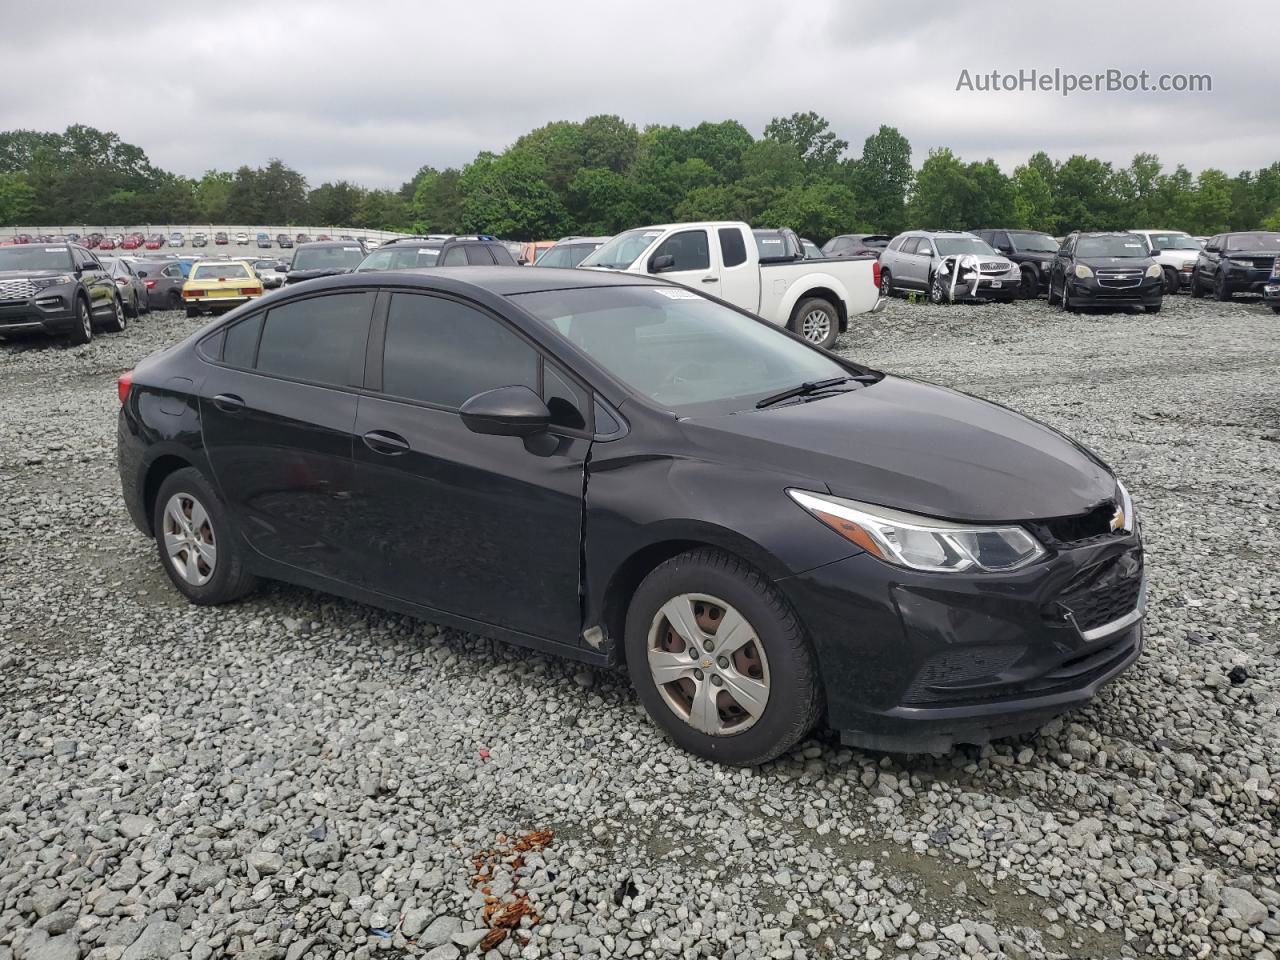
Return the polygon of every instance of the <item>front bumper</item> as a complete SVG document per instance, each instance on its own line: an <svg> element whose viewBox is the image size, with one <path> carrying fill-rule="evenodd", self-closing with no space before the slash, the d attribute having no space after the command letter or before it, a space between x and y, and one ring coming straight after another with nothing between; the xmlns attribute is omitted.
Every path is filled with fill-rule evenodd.
<svg viewBox="0 0 1280 960"><path fill-rule="evenodd" d="M243 296L245 295L210 297L188 297L184 295L182 299L183 305L190 308L202 309L223 308L234 308L258 298L257 296Z"/></svg>
<svg viewBox="0 0 1280 960"><path fill-rule="evenodd" d="M1086 307L1093 306L1101 307L1134 305L1155 306L1162 302L1164 287L1164 276L1162 272L1159 278L1144 277L1136 286L1105 286L1095 278L1084 279L1068 275L1066 285L1070 301L1076 306Z"/></svg>
<svg viewBox="0 0 1280 960"><path fill-rule="evenodd" d="M1136 536L1119 534L1058 549L1051 558L1014 573L972 575L918 573L891 566L864 553L778 582L804 620L816 645L830 722L846 742L866 748L910 753L948 751L955 743L977 743L1038 728L1048 719L1085 701L1136 660L1141 653L1145 592L1141 542Z"/></svg>
<svg viewBox="0 0 1280 960"><path fill-rule="evenodd" d="M77 324L74 306L74 293L49 288L28 299L0 301L0 334L41 333L55 335L67 332Z"/></svg>
<svg viewBox="0 0 1280 960"><path fill-rule="evenodd" d="M1224 278L1227 293L1246 293L1263 294L1267 285L1275 283L1271 268L1256 268L1250 269L1231 267L1225 271Z"/></svg>
<svg viewBox="0 0 1280 960"><path fill-rule="evenodd" d="M1264 301L1275 310L1280 311L1280 277L1274 277L1265 285L1262 290Z"/></svg>

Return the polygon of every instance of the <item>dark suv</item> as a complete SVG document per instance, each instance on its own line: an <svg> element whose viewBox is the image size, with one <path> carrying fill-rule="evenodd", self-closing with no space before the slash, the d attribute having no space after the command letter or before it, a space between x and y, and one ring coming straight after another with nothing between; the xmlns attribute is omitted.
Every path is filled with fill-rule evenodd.
<svg viewBox="0 0 1280 960"><path fill-rule="evenodd" d="M397 238L384 244L367 256L356 269L360 272L442 266L517 266L506 244L486 235L451 237L446 239L414 237Z"/></svg>
<svg viewBox="0 0 1280 960"><path fill-rule="evenodd" d="M28 333L68 334L73 343L88 343L92 338L95 323L110 333L124 331L126 320L122 300L111 275L88 250L75 244L39 245L0 247L0 336Z"/></svg>
<svg viewBox="0 0 1280 960"><path fill-rule="evenodd" d="M1066 237L1054 260L1050 273L1048 299L1050 304L1057 302L1064 311L1087 307L1141 306L1150 314L1161 310L1164 285L1163 268L1153 260L1141 238L1126 232L1074 232Z"/></svg>
<svg viewBox="0 0 1280 960"><path fill-rule="evenodd" d="M1206 242L1196 261L1190 285L1190 296L1201 297L1208 291L1219 301L1230 300L1235 293L1265 293L1265 287L1276 284L1273 277L1277 263L1280 259L1280 232L1261 232L1256 231L1215 235Z"/></svg>
<svg viewBox="0 0 1280 960"><path fill-rule="evenodd" d="M993 249L1018 265L1021 273L1021 297L1034 298L1048 288L1051 268L1060 245L1054 237L1037 231L995 228L984 228L967 231L986 241Z"/></svg>
<svg viewBox="0 0 1280 960"><path fill-rule="evenodd" d="M292 284L321 277L351 272L364 260L366 253L364 245L356 241L317 241L308 243L300 243L297 247L285 283Z"/></svg>

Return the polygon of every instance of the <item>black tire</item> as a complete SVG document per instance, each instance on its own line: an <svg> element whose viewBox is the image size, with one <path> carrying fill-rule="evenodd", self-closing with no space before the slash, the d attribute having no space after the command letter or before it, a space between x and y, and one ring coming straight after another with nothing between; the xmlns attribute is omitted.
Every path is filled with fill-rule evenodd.
<svg viewBox="0 0 1280 960"><path fill-rule="evenodd" d="M1271 309L1275 314L1280 314L1280 305L1271 305Z"/></svg>
<svg viewBox="0 0 1280 960"><path fill-rule="evenodd" d="M153 510L153 529L161 564L176 588L194 604L211 605L226 603L244 596L257 586L257 578L246 570L244 562L245 552L230 522L225 508L212 487L198 470L188 467L176 471L168 476L160 487ZM202 506L207 517L216 554L211 576L206 583L196 584L185 578L169 555L165 540L165 508L175 496L191 497Z"/></svg>
<svg viewBox="0 0 1280 960"><path fill-rule="evenodd" d="M150 310L149 295L145 293L137 296L136 305L139 314L149 314Z"/></svg>
<svg viewBox="0 0 1280 960"><path fill-rule="evenodd" d="M1048 305L1053 306L1055 303L1053 275L1051 274L1047 292L1047 301Z"/></svg>
<svg viewBox="0 0 1280 960"><path fill-rule="evenodd" d="M935 273L930 278L928 288L928 299L931 304L938 305L950 305L952 301L949 298L945 279L942 275Z"/></svg>
<svg viewBox="0 0 1280 960"><path fill-rule="evenodd" d="M133 292L130 300L124 303L125 314L130 319L134 319L140 315L140 307L136 292Z"/></svg>
<svg viewBox="0 0 1280 960"><path fill-rule="evenodd" d="M89 343L93 336L93 321L87 298L82 295L76 297L76 305L75 309L76 323L70 333L70 341L74 344L81 345Z"/></svg>
<svg viewBox="0 0 1280 960"><path fill-rule="evenodd" d="M1204 291L1200 284L1199 272L1196 268L1192 273L1189 290L1189 293L1192 298L1200 298L1204 296Z"/></svg>
<svg viewBox="0 0 1280 960"><path fill-rule="evenodd" d="M1021 278L1019 294L1024 299L1034 299L1038 297L1039 291L1039 282L1038 277L1035 271L1031 269L1024 269L1021 273Z"/></svg>
<svg viewBox="0 0 1280 960"><path fill-rule="evenodd" d="M1162 305L1160 304L1153 305L1144 305L1144 309L1147 314L1156 314L1160 313Z"/></svg>
<svg viewBox="0 0 1280 960"><path fill-rule="evenodd" d="M1067 284L1065 276L1064 276L1059 298L1058 304L1062 312L1067 313L1074 312L1074 308L1069 301L1069 296L1067 290Z"/></svg>
<svg viewBox="0 0 1280 960"><path fill-rule="evenodd" d="M881 272L880 293L881 297L890 298L896 296L896 292L893 283L892 275L890 271L882 268Z"/></svg>
<svg viewBox="0 0 1280 960"><path fill-rule="evenodd" d="M167 299L167 310L181 310L183 305L180 293L176 290L171 290Z"/></svg>
<svg viewBox="0 0 1280 960"><path fill-rule="evenodd" d="M734 555L712 548L700 548L672 558L651 571L635 592L627 614L625 648L629 672L640 699L652 719L679 747L706 759L737 766L754 766L775 758L791 748L812 729L823 711L816 660L808 635L783 595L757 570ZM741 732L712 735L696 729L670 706L655 681L648 662L649 633L663 606L670 600L688 592L721 599L745 618L762 650L768 673L768 693L764 708L754 722ZM691 665L707 666L711 659L700 662L691 659Z"/></svg>
<svg viewBox="0 0 1280 960"><path fill-rule="evenodd" d="M127 320L125 308L119 296L113 296L111 302L112 312L109 318L102 323L103 330L110 333L121 333L127 328Z"/></svg>
<svg viewBox="0 0 1280 960"><path fill-rule="evenodd" d="M1171 268L1165 268L1164 272L1165 280L1165 286L1164 293L1167 295L1175 295L1179 292L1180 284L1180 280L1178 272Z"/></svg>
<svg viewBox="0 0 1280 960"><path fill-rule="evenodd" d="M189 318L194 318L199 316L200 312L197 308L193 307L186 307L186 316Z"/></svg>
<svg viewBox="0 0 1280 960"><path fill-rule="evenodd" d="M831 347L839 337L839 315L837 310L827 299L813 297L800 301L793 311L789 326L792 331L805 338L807 342L825 349ZM825 315L825 326L809 319L819 314Z"/></svg>
<svg viewBox="0 0 1280 960"><path fill-rule="evenodd" d="M1227 302L1232 299L1232 295L1228 290L1225 278L1220 272L1215 277L1213 288L1213 293L1214 299L1220 302Z"/></svg>

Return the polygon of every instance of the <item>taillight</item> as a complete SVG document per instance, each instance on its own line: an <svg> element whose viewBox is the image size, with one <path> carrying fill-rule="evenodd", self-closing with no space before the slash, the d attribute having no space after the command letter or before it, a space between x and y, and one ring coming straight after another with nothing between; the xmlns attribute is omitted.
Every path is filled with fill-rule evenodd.
<svg viewBox="0 0 1280 960"><path fill-rule="evenodd" d="M148 280L144 281L147 288L150 289L154 288L158 281L153 279Z"/></svg>
<svg viewBox="0 0 1280 960"><path fill-rule="evenodd" d="M874 284L878 290L881 283L881 266L878 259L873 261L873 278Z"/></svg>
<svg viewBox="0 0 1280 960"><path fill-rule="evenodd" d="M132 381L133 371L129 371L119 377L117 381L118 396L119 401L122 405L126 403L130 392Z"/></svg>
<svg viewBox="0 0 1280 960"><path fill-rule="evenodd" d="M184 289L181 294L185 297L200 297L204 296L205 291L197 289Z"/></svg>
<svg viewBox="0 0 1280 960"><path fill-rule="evenodd" d="M240 294L246 296L253 296L261 294L263 288L259 287L246 287L239 290Z"/></svg>

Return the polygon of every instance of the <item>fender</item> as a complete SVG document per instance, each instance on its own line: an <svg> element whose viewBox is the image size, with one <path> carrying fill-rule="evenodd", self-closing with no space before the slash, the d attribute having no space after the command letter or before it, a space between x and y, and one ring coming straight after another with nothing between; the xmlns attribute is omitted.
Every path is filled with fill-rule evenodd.
<svg viewBox="0 0 1280 960"><path fill-rule="evenodd" d="M805 274L789 284L779 306L779 316L784 326L789 319L797 304L816 290L822 289L831 290L839 299L846 315L856 312L851 309L851 303L847 285L829 273L819 271Z"/></svg>

